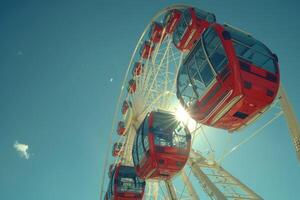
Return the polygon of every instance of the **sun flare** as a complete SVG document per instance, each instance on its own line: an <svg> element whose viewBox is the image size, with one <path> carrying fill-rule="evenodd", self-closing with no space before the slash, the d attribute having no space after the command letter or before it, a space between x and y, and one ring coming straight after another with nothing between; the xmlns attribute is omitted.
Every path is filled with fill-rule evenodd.
<svg viewBox="0 0 300 200"><path fill-rule="evenodd" d="M190 117L189 115L181 105L180 104L177 108L176 113L175 111L176 119L178 120L185 123Z"/></svg>
<svg viewBox="0 0 300 200"><path fill-rule="evenodd" d="M180 105L178 105L176 110L175 113L176 119L180 121L187 126L190 131L192 131L196 128L196 124L195 120L191 118L191 117L185 109Z"/></svg>

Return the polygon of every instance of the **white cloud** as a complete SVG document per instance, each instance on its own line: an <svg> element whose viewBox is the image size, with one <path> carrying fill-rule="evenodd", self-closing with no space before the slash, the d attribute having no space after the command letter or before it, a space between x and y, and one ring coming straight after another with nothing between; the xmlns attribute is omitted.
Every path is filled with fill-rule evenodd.
<svg viewBox="0 0 300 200"><path fill-rule="evenodd" d="M110 78L110 82L113 82L113 78Z"/></svg>
<svg viewBox="0 0 300 200"><path fill-rule="evenodd" d="M25 144L22 144L17 141L16 141L13 146L20 155L22 158L29 159L30 155L28 151L29 146Z"/></svg>

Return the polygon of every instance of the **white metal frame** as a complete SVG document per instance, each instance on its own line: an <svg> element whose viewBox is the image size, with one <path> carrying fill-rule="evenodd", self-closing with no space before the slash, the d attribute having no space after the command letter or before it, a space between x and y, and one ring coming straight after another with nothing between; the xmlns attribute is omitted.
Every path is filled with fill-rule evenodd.
<svg viewBox="0 0 300 200"><path fill-rule="evenodd" d="M151 58L146 60L140 59L137 53L143 42L150 27L151 23L149 23L142 34L134 51L132 56L123 81L120 94L116 105L110 134L108 140L110 146L106 153L102 176L101 184L100 199L104 196L107 177L108 160L111 149L113 138L118 120L124 120L126 123L126 136L119 137L118 141L123 143L124 154L114 160L114 164L121 162L126 165L133 165L131 156L132 146L137 129L144 118L149 111L160 109L171 111L175 111L177 103L176 90L176 79L178 71L184 57L184 53L179 52L172 43L172 37L168 35L165 39L157 44ZM145 192L144 199L183 199L182 194L185 192L189 194L188 199L194 200L199 199L199 191L194 188L202 187L203 191L212 199L262 199L262 198L219 165L216 161L209 161L199 152L192 150L187 164L190 168L193 175L199 181L200 185L197 185L189 179L191 174L187 175L184 169L179 174L185 187L179 189L173 184L172 180L166 181L147 181L147 187ZM299 161L300 161L300 131L299 124L294 113L283 88L280 86L279 95L282 111L265 125L270 124L273 120L280 116L283 112L286 119ZM127 93L127 83L130 78L130 74L135 62L139 60L145 64L141 75L135 78L137 85L137 91L133 94ZM162 10L154 16L151 22L160 20L165 13L173 9L181 9L189 7L188 5L175 5ZM193 137L201 134L205 137L212 153L213 150L200 124L197 124L194 130L192 131ZM123 100L131 101L132 105L124 116L120 115L120 110ZM219 163L227 156L239 147L254 137L261 130L259 129L255 133L228 152L224 154ZM163 183L167 187L162 187Z"/></svg>
<svg viewBox="0 0 300 200"><path fill-rule="evenodd" d="M300 127L298 121L294 112L292 106L289 101L286 93L282 85L281 85L279 89L279 94L278 94L280 102L281 107L287 123L289 130L290 136L294 145L297 157L299 162L300 162Z"/></svg>

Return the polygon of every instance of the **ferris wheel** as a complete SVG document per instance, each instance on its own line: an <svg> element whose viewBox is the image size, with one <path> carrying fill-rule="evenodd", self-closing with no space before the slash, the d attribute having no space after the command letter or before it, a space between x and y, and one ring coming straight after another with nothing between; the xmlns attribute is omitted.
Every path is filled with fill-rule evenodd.
<svg viewBox="0 0 300 200"><path fill-rule="evenodd" d="M209 112L208 117L203 118L198 114L192 114L191 109L195 107L194 100L206 95L203 87L210 88L215 91L211 98L218 95L218 90L211 85L216 84L217 79L209 78L210 74L216 78L219 72L225 77L229 76L229 72L223 69L220 65L216 68L211 67L212 63L206 64L213 70L202 77L205 70L201 72L193 71L193 66L190 61L195 55L201 57L200 51L195 50L197 46L204 46L205 38L209 38L211 32L208 27L213 26L215 30L221 30L224 38L228 37L227 33L234 37L235 32L243 32L228 25L213 25L216 20L214 15L208 12L199 10L186 5L175 5L164 9L157 13L146 27L135 48L125 75L115 110L109 141L111 147L106 154L101 183L100 199L111 199L112 190L116 189L115 182L111 180L114 175L121 174L123 169L131 172L136 163L133 153L139 143L145 149L144 138L138 141L137 136L142 126L148 123L154 123L157 113L164 116L173 116L182 126L186 135L190 136L191 141L186 140L186 146L189 150L185 160L181 162L176 162L177 167L172 172L158 172L159 175L154 176L154 172L145 167L139 172L146 181L145 185L142 181L137 190L143 197L132 196L133 199L199 199L199 187L212 199L262 199L262 198L221 166L221 161L234 151L257 135L262 129L270 124L283 113L286 118L299 160L300 158L300 131L298 123L283 89L279 84L279 77L267 73L266 77L275 83L271 86L272 90L267 90L267 96L270 97L266 104L258 106L249 103L248 113L252 112L250 121L243 120L247 117L244 111L235 111L231 115L240 120L228 125L228 121L232 122L232 119L221 120L225 115L233 110L233 106L241 99L241 95L237 94L230 100L229 96L234 94L233 90L228 90L218 104L211 104L211 109L196 110L202 113ZM215 157L214 150L206 133L206 125L224 129L231 132L244 128L258 118L269 109L278 110L272 118L254 132L228 151L222 153L220 158ZM206 18L201 24L203 30L184 29L178 21L184 15L185 24L192 26L192 23L196 23L192 16ZM192 145L198 137L202 137L208 148L206 153ZM249 59L255 63L255 54L247 52ZM222 102L227 102L230 106L225 108L217 107ZM277 60L276 56L271 54L264 63L268 63L271 58ZM259 43L255 43L261 53L264 46ZM215 42L213 51L218 52L220 48ZM249 71L252 67L247 66L247 62L243 62L244 68ZM182 66L188 65L189 72L184 72ZM123 190L130 188L130 183L124 184ZM198 40L204 30L209 30L204 33L203 40ZM252 83L245 81L245 87L251 87ZM172 33L177 25L177 36ZM110 163L111 149L114 162ZM274 71L278 71L278 66L274 66ZM204 56L209 57L208 49ZM268 54L267 50L259 56ZM270 65L266 65L267 69L271 70ZM230 60L221 62L229 64ZM196 75L200 77L197 83ZM148 140L146 145L151 146ZM164 119L158 117L158 121ZM198 83L201 78L202 84ZM280 110L277 104L281 105Z"/></svg>

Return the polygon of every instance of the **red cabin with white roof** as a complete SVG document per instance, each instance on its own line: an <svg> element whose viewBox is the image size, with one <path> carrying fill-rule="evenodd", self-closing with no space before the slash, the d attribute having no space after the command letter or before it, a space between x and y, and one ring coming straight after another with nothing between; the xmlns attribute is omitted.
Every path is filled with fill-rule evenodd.
<svg viewBox="0 0 300 200"><path fill-rule="evenodd" d="M138 129L135 138L133 145L132 154L133 162L138 176L144 179L153 179L166 180L170 179L178 173L185 165L189 156L191 144L191 138L190 134L185 126L175 118L174 114L160 111L153 112L148 114Z"/></svg>
<svg viewBox="0 0 300 200"><path fill-rule="evenodd" d="M150 58L154 50L154 44L148 41L145 41L140 50L140 54L143 59L147 59Z"/></svg>
<svg viewBox="0 0 300 200"><path fill-rule="evenodd" d="M149 38L150 42L155 43L157 43L163 40L166 35L166 31L165 33L164 28L162 24L157 22L153 22L150 28L149 34Z"/></svg>
<svg viewBox="0 0 300 200"><path fill-rule="evenodd" d="M128 92L131 93L131 94L136 92L137 85L135 80L133 79L131 79L128 84Z"/></svg>
<svg viewBox="0 0 300 200"><path fill-rule="evenodd" d="M117 130L118 135L122 135L121 136L125 135L126 131L125 133L126 130L125 127L125 123L123 121L119 121L118 125Z"/></svg>
<svg viewBox="0 0 300 200"><path fill-rule="evenodd" d="M117 157L117 156L121 156L123 153L123 149L122 151L123 144L119 142L115 142L117 143L114 143L112 151L112 156Z"/></svg>
<svg viewBox="0 0 300 200"><path fill-rule="evenodd" d="M177 96L182 104L196 121L214 127L225 129L231 132L239 129L251 123L265 111L275 99L279 88L280 78L277 56L262 43L246 33L230 26L226 25L213 24L205 30L201 38L184 60L177 77Z"/></svg>
<svg viewBox="0 0 300 200"><path fill-rule="evenodd" d="M113 170L110 180L108 188L107 193L104 197L110 200L142 200L144 194L146 182L137 176L137 175L134 168L135 167L118 164Z"/></svg>
<svg viewBox="0 0 300 200"><path fill-rule="evenodd" d="M128 109L129 109L130 103L126 102L128 101L123 101L122 108L121 107L121 112L124 116L126 114Z"/></svg>
<svg viewBox="0 0 300 200"><path fill-rule="evenodd" d="M202 33L208 26L216 21L215 15L211 13L195 8L190 7L184 10L180 17L180 19L177 25L173 34L173 40L174 44L178 49L182 51L191 50L196 42L200 38Z"/></svg>
<svg viewBox="0 0 300 200"><path fill-rule="evenodd" d="M110 178L114 169L114 164L110 164L108 174L108 175Z"/></svg>
<svg viewBox="0 0 300 200"><path fill-rule="evenodd" d="M164 17L163 24L165 28L166 33L168 34L172 34L174 31L180 19L180 17L182 13L180 10L174 9L175 10L170 10Z"/></svg>
<svg viewBox="0 0 300 200"><path fill-rule="evenodd" d="M137 61L134 65L132 72L132 75L135 77L137 77L141 75L143 71L143 67L144 65L142 63L138 62Z"/></svg>

